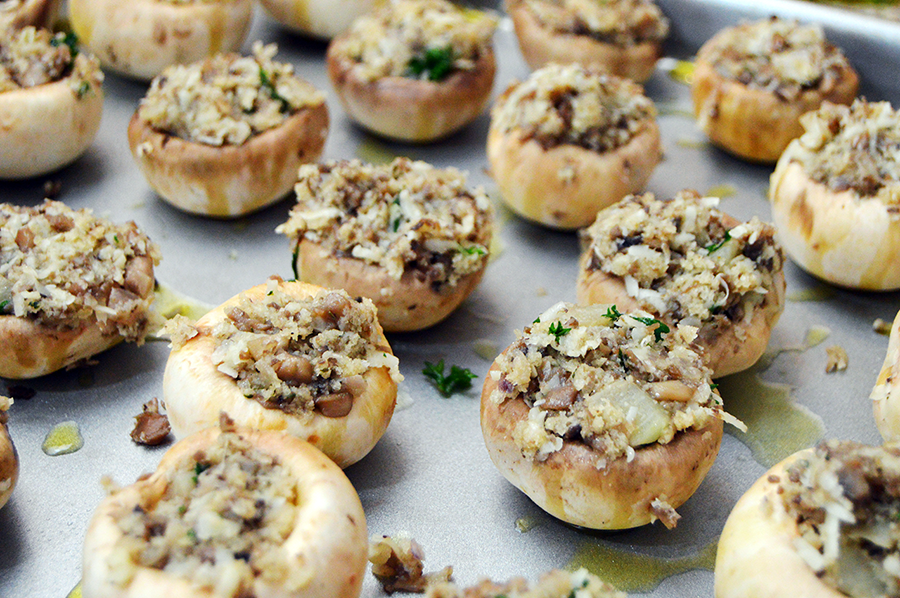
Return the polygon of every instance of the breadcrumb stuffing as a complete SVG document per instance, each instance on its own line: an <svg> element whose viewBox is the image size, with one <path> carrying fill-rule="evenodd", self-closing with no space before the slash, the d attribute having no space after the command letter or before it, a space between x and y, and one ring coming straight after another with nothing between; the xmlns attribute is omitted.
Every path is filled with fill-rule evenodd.
<svg viewBox="0 0 900 598"><path fill-rule="evenodd" d="M157 322L149 309L153 299L153 265L160 263L159 249L132 221L121 226L96 217L87 209L75 211L59 202L48 200L36 208L0 204L0 313L33 320L44 326L76 328L92 321L98 322L106 334L119 334L128 340L140 342Z"/></svg>
<svg viewBox="0 0 900 598"><path fill-rule="evenodd" d="M186 140L213 146L241 145L251 137L281 125L290 116L306 108L321 106L324 102L324 95L309 83L295 76L292 65L273 61L278 46L257 41L253 43L252 56L240 56L236 54L219 54L189 65L172 65L154 79L138 110L139 116L155 129Z"/></svg>
<svg viewBox="0 0 900 598"><path fill-rule="evenodd" d="M597 69L575 64L563 65L551 64L533 72L525 81L512 83L496 101L492 110L491 128L503 132L517 131L524 141L533 139L545 149L565 144L576 145L601 153L612 151L626 144L655 121L657 111L652 101L643 94L643 88L632 81L606 74Z"/></svg>
<svg viewBox="0 0 900 598"><path fill-rule="evenodd" d="M752 88L766 90L787 101L797 98L805 89L817 89L823 92L830 91L851 66L840 50L826 41L822 27L818 24L801 25L796 21L773 17L724 29L702 48L696 60L710 63L720 76L737 81Z"/></svg>
<svg viewBox="0 0 900 598"><path fill-rule="evenodd" d="M697 331L689 327L669 328L645 312L622 314L612 305L577 306L560 303L541 315L497 360L498 371L494 374L498 384L489 399L497 404L521 398L530 409L527 418L517 423L512 432L514 441L526 457L541 461L563 447L563 440L581 442L593 448L598 456L596 466L601 469L610 460L631 455L635 447L656 442L666 444L681 430L704 427L714 418L723 418L721 400L712 387L711 372L701 357L690 345Z"/></svg>
<svg viewBox="0 0 900 598"><path fill-rule="evenodd" d="M424 58L428 50L446 52L450 57L450 72L472 70L480 57L491 51L492 39L498 20L493 14L459 7L445 0L392 0L389 4L371 14L359 17L344 35L337 39L330 51L355 63L352 71L359 80L372 81L385 77L419 77L410 66L414 60Z"/></svg>
<svg viewBox="0 0 900 598"><path fill-rule="evenodd" d="M307 581L304 573L287 567L280 549L294 529L302 490L277 457L255 448L238 432L225 430L213 445L181 461L176 470L168 474L164 493L160 497L145 493L137 507L117 514L117 524L122 533L110 557L109 569L115 576L113 582L125 587L140 567L156 569L191 582L211 595L236 598L256 595L257 584L278 585L296 591Z"/></svg>
<svg viewBox="0 0 900 598"><path fill-rule="evenodd" d="M275 230L290 237L294 249L304 239L320 244L339 256L349 256L386 269L389 275L397 280L410 271L435 286L455 285L461 277L482 270L487 263L493 230L493 206L482 188L468 189L465 175L453 168L439 169L424 162L398 158L388 165L370 165L354 160L302 166L296 187L297 201L288 221Z"/></svg>
<svg viewBox="0 0 900 598"><path fill-rule="evenodd" d="M799 534L794 544L798 553L824 583L853 598L877 596L897 596L900 592L900 466L900 447L894 442L872 448L855 442L831 440L820 444L810 458L799 459L789 467L779 486L779 496L789 517L795 518Z"/></svg>
<svg viewBox="0 0 900 598"><path fill-rule="evenodd" d="M427 587L436 583L449 582L452 578L453 567L448 566L436 572L424 574L424 552L421 546L404 531L391 536L372 537L369 543L369 561L372 566L372 572L382 585L383 590L389 595L396 591L418 593L424 593Z"/></svg>
<svg viewBox="0 0 900 598"><path fill-rule="evenodd" d="M11 29L4 32L0 29L0 93L48 84L68 78L69 85L76 97L80 98L89 93L98 93L104 77L96 58L74 50L64 33L54 33L29 26L17 31Z"/></svg>
<svg viewBox="0 0 900 598"><path fill-rule="evenodd" d="M623 47L629 47L640 43L661 41L667 36L669 29L669 22L657 5L651 0L524 0L523 5L527 7L542 26L556 32L589 37L597 41Z"/></svg>
<svg viewBox="0 0 900 598"><path fill-rule="evenodd" d="M630 196L598 213L595 222L581 234L590 258L586 272L599 271L624 279L626 291L640 306L671 325L681 322L700 329L701 337L743 320L775 290L776 279L783 266L783 251L775 239L775 228L755 217L748 222L729 225L725 214L717 209L718 198L702 197L694 191L683 190L670 199L656 199L654 195Z"/></svg>
<svg viewBox="0 0 900 598"><path fill-rule="evenodd" d="M278 409L299 417L311 417L314 411L328 417L342 417L351 411L354 400L363 394L368 386L364 375L374 369L385 368L396 382L402 380L397 360L388 347L378 344L378 327L375 307L368 298L353 299L342 290L323 290L311 297L297 298L282 286L283 282L277 279L269 279L265 300L252 300L245 295L214 324L193 324L184 317L176 317L168 323L165 330L170 336L173 350L177 350L197 334L206 334L216 343L211 358L219 371L234 379L246 398L257 401L268 409Z"/></svg>
<svg viewBox="0 0 900 598"><path fill-rule="evenodd" d="M869 102L858 98L849 106L824 103L820 108L801 117L800 122L805 131L801 137L793 141L785 151L781 161L799 163L811 179L837 192L851 190L863 198L880 201L895 212L900 211L900 114L887 102Z"/></svg>

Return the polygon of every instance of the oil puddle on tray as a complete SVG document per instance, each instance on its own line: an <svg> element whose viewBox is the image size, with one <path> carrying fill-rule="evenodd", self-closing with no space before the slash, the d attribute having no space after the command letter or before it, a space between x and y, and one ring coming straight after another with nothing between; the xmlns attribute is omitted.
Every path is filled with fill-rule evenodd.
<svg viewBox="0 0 900 598"><path fill-rule="evenodd" d="M747 432L742 432L731 426L726 426L726 431L734 436L748 447L758 463L768 468L799 450L812 446L821 439L824 433L824 424L821 418L803 406L793 402L792 387L786 384L763 380L761 375L780 354L787 352L803 352L823 342L831 333L825 327L814 327L809 330L803 345L769 351L749 370L717 380L719 392L725 401L725 407L728 412L742 421L747 427Z"/></svg>
<svg viewBox="0 0 900 598"><path fill-rule="evenodd" d="M77 423L73 421L65 421L55 426L49 431L44 440L42 446L43 452L49 456L55 456L73 453L77 451L83 447L83 440Z"/></svg>
<svg viewBox="0 0 900 598"><path fill-rule="evenodd" d="M566 568L570 570L576 570L582 567L619 589L628 593L644 593L653 591L665 578L692 570L702 569L710 571L714 570L717 546L717 539L695 554L674 558L666 558L637 554L631 551L586 541L579 546Z"/></svg>

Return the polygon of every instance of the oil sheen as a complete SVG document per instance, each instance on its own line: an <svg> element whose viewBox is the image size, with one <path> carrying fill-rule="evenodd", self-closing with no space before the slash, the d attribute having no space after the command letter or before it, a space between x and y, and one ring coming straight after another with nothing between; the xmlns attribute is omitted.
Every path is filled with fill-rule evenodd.
<svg viewBox="0 0 900 598"><path fill-rule="evenodd" d="M77 451L83 447L83 440L77 423L73 421L65 421L53 427L48 433L43 442L42 447L43 452L50 456L55 456L73 453Z"/></svg>
<svg viewBox="0 0 900 598"><path fill-rule="evenodd" d="M670 576L698 569L713 571L715 563L717 544L717 538L695 554L674 558L666 558L644 555L598 543L594 540L587 540L581 543L566 568L570 570L576 570L583 567L617 588L630 594L634 592L644 593L652 591L665 579Z"/></svg>

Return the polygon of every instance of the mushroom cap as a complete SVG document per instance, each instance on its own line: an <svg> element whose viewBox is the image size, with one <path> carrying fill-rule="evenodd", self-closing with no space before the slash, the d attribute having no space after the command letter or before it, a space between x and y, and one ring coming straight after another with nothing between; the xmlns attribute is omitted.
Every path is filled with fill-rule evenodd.
<svg viewBox="0 0 900 598"><path fill-rule="evenodd" d="M19 6L12 10L0 10L0 30L13 29L17 30L29 26L33 26L37 28L51 28L58 16L61 0L21 0Z"/></svg>
<svg viewBox="0 0 900 598"><path fill-rule="evenodd" d="M432 326L445 319L471 294L482 279L486 265L477 271L463 276L453 285L445 284L436 289L427 281L419 278L411 271L405 271L400 279L392 278L385 268L351 257L338 256L321 244L302 237L297 249L296 258L296 270L300 278L307 282L329 288L341 288L353 296L369 297L377 307L379 322L386 332L403 332L419 330Z"/></svg>
<svg viewBox="0 0 900 598"><path fill-rule="evenodd" d="M354 122L375 133L391 139L410 142L430 142L447 136L468 124L483 112L492 90L496 66L493 50L489 48L478 57L471 69L457 70L441 81L437 82L394 76L383 77L373 81L363 80L356 75L353 61L340 55L339 46L343 43L340 35L329 45L326 61L329 78L345 111Z"/></svg>
<svg viewBox="0 0 900 598"><path fill-rule="evenodd" d="M771 177L769 191L773 220L778 230L780 240L790 258L810 274L836 285L861 290L895 290L900 288L900 271L895 266L897 257L900 253L900 223L881 200L861 198L853 189L837 192L811 179L799 163L790 161L780 161Z"/></svg>
<svg viewBox="0 0 900 598"><path fill-rule="evenodd" d="M356 18L371 12L386 4L386 0L343 0L337 12L333 3L325 0L260 0L261 5L272 18L293 31L322 39L331 39L346 30Z"/></svg>
<svg viewBox="0 0 900 598"><path fill-rule="evenodd" d="M551 30L541 25L525 2L518 0L507 0L507 9L513 23L523 57L533 71L549 63L578 63L586 66L598 68L606 72L638 82L645 82L652 74L656 63L662 54L662 43L654 41L644 41L628 46L622 46L600 41L586 35L579 35Z"/></svg>
<svg viewBox="0 0 900 598"><path fill-rule="evenodd" d="M301 109L278 126L253 136L239 146L232 145L214 146L182 139L157 130L141 117L138 109L132 117L127 130L132 155L151 186L167 203L187 212L221 218L237 217L263 208L274 203L289 193L296 182L298 169L302 164L316 161L320 156L326 140L329 122L327 106L323 103L318 106Z"/></svg>
<svg viewBox="0 0 900 598"><path fill-rule="evenodd" d="M652 119L646 126L625 144L613 150L601 153L570 144L562 144L545 150L533 139L525 139L519 130L504 132L494 127L489 130L487 142L487 154L493 178L498 186L502 200L516 213L530 220L549 227L569 230L586 226L593 222L598 211L633 193L643 189L662 156L659 127Z"/></svg>
<svg viewBox="0 0 900 598"><path fill-rule="evenodd" d="M31 379L54 372L104 351L121 342L124 338L116 333L104 332L97 320L92 320L73 328L42 325L31 320L11 315L1 315L0 320L0 345L6 349L0 353L0 377L15 379Z"/></svg>
<svg viewBox="0 0 900 598"><path fill-rule="evenodd" d="M201 332L169 355L163 378L163 394L172 431L179 438L218 424L220 413L225 412L239 426L262 430L274 430L307 440L344 468L362 459L378 442L390 422L396 402L397 384L385 367L372 368L365 373L366 389L361 395L354 398L350 412L342 417L327 417L316 412L307 418L299 418L277 409L268 409L255 400L246 398L232 377L218 370L212 359L216 344L209 332L217 322L223 320L231 307L238 305L241 295L256 301L265 300L267 285L261 284L245 291L211 310L196 323ZM282 282L281 289L299 299L313 296L322 288L302 282ZM390 348L380 328L373 342L389 354Z"/></svg>
<svg viewBox="0 0 900 598"><path fill-rule="evenodd" d="M707 364L713 371L713 379L745 370L758 361L765 351L772 331L784 309L785 303L785 280L783 271L779 270L774 277L774 285L764 297L762 302L754 306L750 317L738 320L726 327L701 327L694 344L702 349ZM627 293L624 279L599 269L589 269L591 251L584 251L580 257L576 291L578 302L583 304L604 303L615 304L622 312L646 309L633 297ZM738 225L739 221L724 213L721 221L730 228Z"/></svg>
<svg viewBox="0 0 900 598"><path fill-rule="evenodd" d="M342 471L322 453L303 440L279 432L241 430L240 434L256 449L275 456L296 480L299 497L298 513L291 532L279 551L292 569L308 573L309 581L296 591L256 583L254 588L259 594L276 598L354 598L359 595L367 562L367 534L365 517L357 493ZM178 442L167 451L154 474L112 494L99 505L89 524L85 539L82 590L85 596L96 598L147 598L164 595L174 598L213 597L212 593L201 591L191 582L152 568L140 567L130 582L121 587L113 580L117 573L112 557L116 543L123 535L116 520L140 504L157 503L170 484L170 475L185 462L194 462L196 453L209 447L221 433L217 427L204 430Z"/></svg>
<svg viewBox="0 0 900 598"><path fill-rule="evenodd" d="M565 440L561 449L552 453L543 461L526 458L514 441L512 433L517 422L527 419L529 408L521 397L498 404L489 398L498 385L490 373L499 369L496 360L485 380L481 401L481 425L484 438L491 459L503 476L549 514L571 524L594 529L624 529L644 525L655 520L650 503L659 497L676 509L694 493L711 467L718 453L723 433L723 422L716 418L703 428L678 432L669 444L654 443L635 448L634 458L630 461L623 457L610 461L600 470L596 465L597 452L583 443Z"/></svg>
<svg viewBox="0 0 900 598"><path fill-rule="evenodd" d="M99 129L103 105L103 91L100 82L88 82L89 87L83 94L71 89L71 77L66 78L54 82L0 93L0 179L21 179L49 173L71 163L83 154L92 143Z"/></svg>
<svg viewBox="0 0 900 598"><path fill-rule="evenodd" d="M17 481L19 472L19 464L18 455L8 430L7 424L2 420L0 420L0 509L8 502Z"/></svg>
<svg viewBox="0 0 900 598"><path fill-rule="evenodd" d="M788 465L798 459L812 457L812 449L807 449L789 457L771 469L754 483L739 500L729 516L719 539L715 570L714 592L717 598L846 598L846 595L824 584L795 550L794 541L799 535L795 521L787 514L777 494L778 482L769 481L771 476L784 476Z"/></svg>
<svg viewBox="0 0 900 598"><path fill-rule="evenodd" d="M888 348L883 364L870 397L873 401L873 410L876 426L885 441L900 441L900 393L897 388L900 383L900 311L891 326Z"/></svg>
<svg viewBox="0 0 900 598"><path fill-rule="evenodd" d="M713 144L745 160L763 163L775 163L790 141L804 133L798 119L808 111L815 110L826 100L833 103L850 104L857 93L859 82L857 73L849 66L842 69L834 87L825 92L818 89L803 89L795 100L784 100L771 91L751 88L737 81L722 76L704 56L702 47L695 62L691 88L695 114L701 128Z"/></svg>
<svg viewBox="0 0 900 598"><path fill-rule="evenodd" d="M142 80L150 80L168 66L175 64L187 64L221 52L238 51L246 38L252 17L253 0L221 0L214 2L175 3L152 0L134 0L125 3L114 0L69 0L69 10L72 28L81 42L91 49L104 67L126 76Z"/></svg>

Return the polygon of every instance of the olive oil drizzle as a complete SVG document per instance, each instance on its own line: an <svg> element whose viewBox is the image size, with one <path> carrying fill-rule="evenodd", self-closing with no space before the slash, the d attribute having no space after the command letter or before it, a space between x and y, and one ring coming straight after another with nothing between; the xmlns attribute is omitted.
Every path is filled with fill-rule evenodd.
<svg viewBox="0 0 900 598"><path fill-rule="evenodd" d="M638 592L643 593L653 591L665 578L696 569L714 571L718 537L694 554L673 558L664 558L640 554L587 540L581 543L570 561L565 568L569 570L576 570L582 567L619 589L628 593Z"/></svg>
<svg viewBox="0 0 900 598"><path fill-rule="evenodd" d="M84 443L80 431L76 422L72 421L65 421L53 427L48 433L43 442L42 447L43 452L49 456L55 456L73 453L82 448Z"/></svg>
<svg viewBox="0 0 900 598"><path fill-rule="evenodd" d="M747 431L743 432L732 426L727 426L726 430L750 449L755 460L764 467L769 468L797 451L813 445L824 436L824 424L820 417L792 400L792 386L763 380L760 374L767 369L778 355L786 351L802 352L824 341L829 332L823 327L815 327L809 330L803 345L768 352L750 369L717 380L719 392L725 402L726 411L741 420L747 427Z"/></svg>

